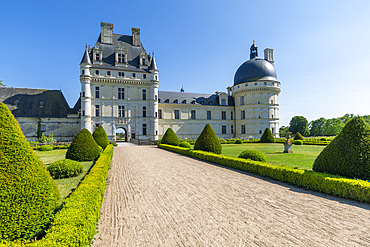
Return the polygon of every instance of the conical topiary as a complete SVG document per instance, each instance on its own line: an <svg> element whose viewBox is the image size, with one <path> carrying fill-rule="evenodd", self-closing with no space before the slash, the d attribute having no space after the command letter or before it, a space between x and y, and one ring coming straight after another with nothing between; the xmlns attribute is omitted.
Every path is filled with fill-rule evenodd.
<svg viewBox="0 0 370 247"><path fill-rule="evenodd" d="M161 140L161 144L167 144L169 145L178 146L180 142L177 136L174 131L170 128L168 128Z"/></svg>
<svg viewBox="0 0 370 247"><path fill-rule="evenodd" d="M368 180L370 179L370 128L361 117L355 117L347 123L340 133L324 149L316 159L313 166L313 171L324 172L345 176L351 178L358 178Z"/></svg>
<svg viewBox="0 0 370 247"><path fill-rule="evenodd" d="M35 155L32 149L23 134L16 120L12 114L4 104L0 102L0 240L30 239L42 234L44 230L50 222L59 199L59 193L56 184L43 164Z"/></svg>
<svg viewBox="0 0 370 247"><path fill-rule="evenodd" d="M201 150L211 152L213 152L217 154L221 154L222 150L222 147L217 136L213 130L210 124L207 124L199 136L196 140L194 147L194 150Z"/></svg>
<svg viewBox="0 0 370 247"><path fill-rule="evenodd" d="M260 139L260 142L263 143L273 143L275 142L275 138L274 138L270 129L268 128L266 128L263 134Z"/></svg>
<svg viewBox="0 0 370 247"><path fill-rule="evenodd" d="M104 150L109 144L109 140L107 135L104 129L100 124L93 133L93 137L97 144L103 148Z"/></svg>
<svg viewBox="0 0 370 247"><path fill-rule="evenodd" d="M90 132L86 129L82 129L76 136L73 141L68 150L66 154L66 159L70 159L78 161L89 161L94 160L99 157L100 153L100 147L95 141Z"/></svg>
<svg viewBox="0 0 370 247"><path fill-rule="evenodd" d="M298 132L297 132L294 137L294 140L304 140L304 137Z"/></svg>

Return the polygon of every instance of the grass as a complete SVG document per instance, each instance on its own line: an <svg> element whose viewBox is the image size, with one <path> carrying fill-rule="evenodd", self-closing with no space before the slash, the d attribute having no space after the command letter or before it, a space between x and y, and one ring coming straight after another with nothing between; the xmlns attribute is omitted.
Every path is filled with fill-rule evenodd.
<svg viewBox="0 0 370 247"><path fill-rule="evenodd" d="M76 177L59 179L54 179L55 182L59 190L61 201L65 199L78 185L79 183L89 170L93 164L93 161L89 161L85 162L81 162L81 163L83 167L83 171L80 175ZM42 151L34 151L37 156L43 163L47 166L51 163L58 160L65 159L65 155L67 151L67 149L60 149L62 150Z"/></svg>
<svg viewBox="0 0 370 247"><path fill-rule="evenodd" d="M244 144L230 144L222 145L222 154L233 157L238 157L241 152L248 149L252 150L256 150L260 151L265 154L267 159L268 163L279 165L284 165L306 169L311 171L314 162L317 156L318 156L325 146L305 145L292 145L293 153L283 153L284 148L283 144L279 143L268 144L266 143L246 143Z"/></svg>

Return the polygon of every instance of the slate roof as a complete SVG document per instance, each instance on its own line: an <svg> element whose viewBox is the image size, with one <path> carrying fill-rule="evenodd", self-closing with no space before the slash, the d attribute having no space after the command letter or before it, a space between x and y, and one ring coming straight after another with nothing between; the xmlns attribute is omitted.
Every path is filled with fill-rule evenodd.
<svg viewBox="0 0 370 247"><path fill-rule="evenodd" d="M150 65L149 70L154 70L158 71L158 70L154 56L155 55L153 55Z"/></svg>
<svg viewBox="0 0 370 247"><path fill-rule="evenodd" d="M200 105L219 105L219 96L216 94L205 94L193 93L177 92L163 91L159 91L158 94L160 101L160 103L167 103L166 100L168 100L168 103L172 104L191 104L194 100L194 104ZM232 97L228 95L228 106L234 106L234 101ZM176 102L177 99L177 103Z"/></svg>
<svg viewBox="0 0 370 247"><path fill-rule="evenodd" d="M148 72L148 69L141 69L139 66L139 56L142 48L143 48L142 44L139 46L132 46L132 36L116 34L113 34L113 44L109 44L101 43L101 37L100 35L97 41L101 45L102 49L103 56L102 60L103 64L101 65L93 64L92 68L108 69L113 70L118 70L138 72ZM123 44L127 53L127 58L128 66L126 67L119 66L115 66L115 49L118 45L118 42L123 42ZM93 48L89 54L91 62L93 60Z"/></svg>
<svg viewBox="0 0 370 247"><path fill-rule="evenodd" d="M57 90L36 89L22 88L4 87L0 87L0 102L3 102L12 112L15 117L44 117L62 118L66 117L70 110L70 108L64 96L61 91ZM41 102L43 102L43 106L39 107Z"/></svg>
<svg viewBox="0 0 370 247"><path fill-rule="evenodd" d="M70 111L69 113L72 114L78 114L78 111L81 110L81 97L79 97L79 98L75 105Z"/></svg>

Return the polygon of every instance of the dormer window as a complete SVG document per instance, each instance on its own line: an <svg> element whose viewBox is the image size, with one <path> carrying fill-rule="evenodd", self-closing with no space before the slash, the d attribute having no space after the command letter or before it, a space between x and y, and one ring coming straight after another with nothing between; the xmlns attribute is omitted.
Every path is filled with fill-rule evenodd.
<svg viewBox="0 0 370 247"><path fill-rule="evenodd" d="M185 104L186 104L186 100L183 100L182 103Z"/></svg>
<svg viewBox="0 0 370 247"><path fill-rule="evenodd" d="M100 61L100 53L95 53L95 61Z"/></svg>
<svg viewBox="0 0 370 247"><path fill-rule="evenodd" d="M148 58L148 54L147 54L145 49L142 46L139 56L139 67L143 69L147 69L148 67L147 68L148 64L147 65Z"/></svg>
<svg viewBox="0 0 370 247"><path fill-rule="evenodd" d="M141 65L145 66L146 64L146 59L144 58L142 58L141 63Z"/></svg>
<svg viewBox="0 0 370 247"><path fill-rule="evenodd" d="M116 66L120 66L127 67L127 52L123 42L119 41L117 44L117 46L115 48L115 64Z"/></svg>
<svg viewBox="0 0 370 247"><path fill-rule="evenodd" d="M44 102L42 101L40 101L39 106L41 108L45 107L44 106Z"/></svg>
<svg viewBox="0 0 370 247"><path fill-rule="evenodd" d="M195 104L195 100L194 100L190 102L192 103L190 104Z"/></svg>
<svg viewBox="0 0 370 247"><path fill-rule="evenodd" d="M169 99L167 99L166 98L165 103L169 103Z"/></svg>
<svg viewBox="0 0 370 247"><path fill-rule="evenodd" d="M125 58L124 60L125 56L124 54L118 54L118 63L124 63L125 62Z"/></svg>
<svg viewBox="0 0 370 247"><path fill-rule="evenodd" d="M19 101L17 100L13 102L13 106L18 107L19 103Z"/></svg>
<svg viewBox="0 0 370 247"><path fill-rule="evenodd" d="M93 49L93 64L103 65L102 64L102 52L103 54L102 48L100 43L96 43Z"/></svg>
<svg viewBox="0 0 370 247"><path fill-rule="evenodd" d="M178 100L177 99L172 102L174 103L178 103Z"/></svg>

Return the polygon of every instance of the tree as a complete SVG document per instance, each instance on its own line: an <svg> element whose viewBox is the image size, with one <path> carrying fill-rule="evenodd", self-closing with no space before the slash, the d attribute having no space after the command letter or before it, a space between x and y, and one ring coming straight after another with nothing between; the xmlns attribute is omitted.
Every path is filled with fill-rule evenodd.
<svg viewBox="0 0 370 247"><path fill-rule="evenodd" d="M289 130L289 126L282 126L281 128L280 126L279 133L280 137L285 137L286 136L286 132L291 132Z"/></svg>
<svg viewBox="0 0 370 247"><path fill-rule="evenodd" d="M197 139L194 146L194 150L201 150L211 152L213 152L217 154L221 154L222 150L222 147L219 140L217 136L213 130L210 124L207 124Z"/></svg>
<svg viewBox="0 0 370 247"><path fill-rule="evenodd" d="M289 129L293 134L294 135L298 132L299 132L304 136L308 136L310 133L308 127L308 122L306 118L302 116L294 116L291 120Z"/></svg>
<svg viewBox="0 0 370 247"><path fill-rule="evenodd" d="M275 138L274 138L270 129L268 128L266 128L263 134L260 139L260 142L263 143L273 143L275 142Z"/></svg>
<svg viewBox="0 0 370 247"><path fill-rule="evenodd" d="M312 136L324 136L324 128L326 121L326 119L324 118L320 118L316 120L310 122L309 127L311 137Z"/></svg>
<svg viewBox="0 0 370 247"><path fill-rule="evenodd" d="M316 159L313 166L313 170L319 172L325 172L345 176L351 178L358 178L368 180L370 179L370 128L361 117L355 117L347 123L340 133L326 146Z"/></svg>
<svg viewBox="0 0 370 247"><path fill-rule="evenodd" d="M3 80L0 80L0 87L4 87L7 86L3 84Z"/></svg>
<svg viewBox="0 0 370 247"><path fill-rule="evenodd" d="M343 123L341 119L337 118L332 118L334 119L330 119L326 120L325 124L323 130L324 128L324 135L327 136L334 136L338 134L343 128L345 124Z"/></svg>

